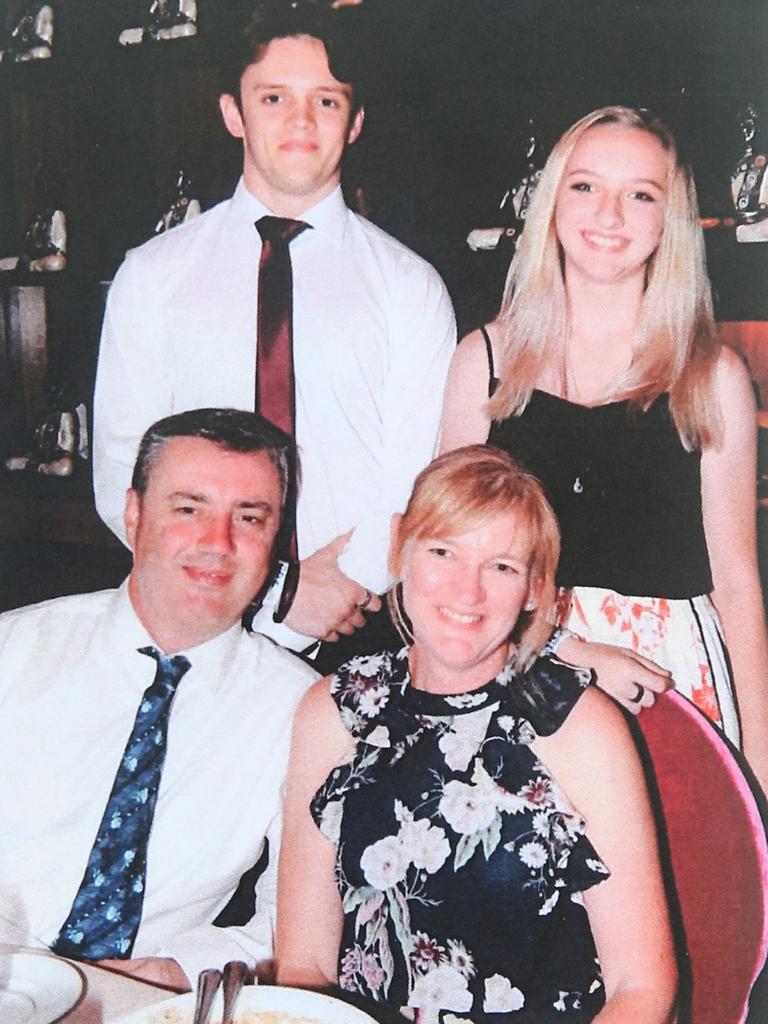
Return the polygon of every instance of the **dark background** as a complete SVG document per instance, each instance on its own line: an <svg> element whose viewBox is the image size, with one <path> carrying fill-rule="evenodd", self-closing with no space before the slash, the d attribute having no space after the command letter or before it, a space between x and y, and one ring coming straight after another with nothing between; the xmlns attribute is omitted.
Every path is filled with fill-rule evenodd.
<svg viewBox="0 0 768 1024"><path fill-rule="evenodd" d="M372 218L433 260L444 273L454 295L463 327L475 325L487 291L496 304L499 270L482 256L471 258L462 243L471 227L499 223L498 204L504 192L526 172L525 143L532 123L540 164L562 129L587 111L611 102L652 108L670 120L694 166L705 215L730 213L729 176L743 148L736 115L749 99L764 107L768 127L768 5L762 0L720 0L632 3L619 0L366 0L339 15L350 25L370 78L367 129L349 156L346 178L349 194L363 185ZM200 34L195 38L122 49L116 41L120 28L141 22L149 0L54 0L56 35L52 60L0 68L0 252L16 246L43 189L54 195L69 217L71 278L109 280L127 248L147 238L181 165L190 172L205 207L229 194L238 175L241 151L221 125L217 107L218 69L230 35L250 5L242 0L198 0ZM725 318L765 317L767 303L750 268L763 264L763 246L735 246L722 230L710 234L719 305ZM18 0L0 0L0 23L8 25L21 5ZM737 268L730 274L719 267L728 261Z"/></svg>

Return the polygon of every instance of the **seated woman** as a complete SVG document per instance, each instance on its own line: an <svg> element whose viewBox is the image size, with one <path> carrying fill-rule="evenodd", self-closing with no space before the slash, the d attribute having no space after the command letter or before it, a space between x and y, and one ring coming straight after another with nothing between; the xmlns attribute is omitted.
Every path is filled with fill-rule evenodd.
<svg viewBox="0 0 768 1024"><path fill-rule="evenodd" d="M390 563L397 579L395 615L410 632L402 651L354 659L309 691L296 717L279 876L277 957L279 982L315 988L337 984L425 1024L658 1023L673 1021L676 971L654 829L641 766L619 709L590 682L590 673L539 654L549 635L559 544L558 525L538 483L500 450L477 445L442 455L420 474L404 516L394 523Z"/></svg>

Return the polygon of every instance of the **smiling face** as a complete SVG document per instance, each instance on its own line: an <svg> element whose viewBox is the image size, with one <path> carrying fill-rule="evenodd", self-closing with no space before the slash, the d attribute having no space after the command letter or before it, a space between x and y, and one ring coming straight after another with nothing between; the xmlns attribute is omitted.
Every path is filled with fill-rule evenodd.
<svg viewBox="0 0 768 1024"><path fill-rule="evenodd" d="M281 485L278 473L266 452L238 453L200 437L174 437L168 441L152 465L145 494L128 491L125 516L126 533L135 558L129 581L129 592L135 611L154 640L167 654L192 647L216 636L238 622L246 606L262 586L271 563L272 551L280 520Z"/></svg>
<svg viewBox="0 0 768 1024"><path fill-rule="evenodd" d="M611 283L636 278L642 284L647 262L658 247L663 228L669 156L659 139L645 130L613 124L589 127L577 142L566 164L558 192L555 209L555 229L564 254L566 283L571 287L583 283Z"/></svg>
<svg viewBox="0 0 768 1024"><path fill-rule="evenodd" d="M228 131L244 143L244 179L247 189L279 216L297 217L331 192L339 183L341 162L345 146L356 139L362 127L363 113L360 109L352 116L351 88L335 78L329 68L326 50L322 42L308 35L275 39L269 43L258 61L248 66L241 78L241 103L228 93L221 97L220 106Z"/></svg>
<svg viewBox="0 0 768 1024"><path fill-rule="evenodd" d="M502 669L509 655L510 637L521 612L535 606L536 584L531 575L531 542L528 530L515 510L493 516L467 532L452 536L412 538L407 541L403 550L401 570L404 607L413 627L414 641L412 666L415 686L440 692L464 692L485 684Z"/></svg>

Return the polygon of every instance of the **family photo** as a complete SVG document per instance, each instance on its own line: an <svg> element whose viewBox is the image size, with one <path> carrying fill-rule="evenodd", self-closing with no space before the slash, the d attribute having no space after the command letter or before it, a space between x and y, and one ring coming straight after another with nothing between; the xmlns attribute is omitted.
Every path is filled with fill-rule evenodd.
<svg viewBox="0 0 768 1024"><path fill-rule="evenodd" d="M0 0L0 1023L22 1024L759 1024L768 1018L768 92L768 10L760 0L647 0Z"/></svg>

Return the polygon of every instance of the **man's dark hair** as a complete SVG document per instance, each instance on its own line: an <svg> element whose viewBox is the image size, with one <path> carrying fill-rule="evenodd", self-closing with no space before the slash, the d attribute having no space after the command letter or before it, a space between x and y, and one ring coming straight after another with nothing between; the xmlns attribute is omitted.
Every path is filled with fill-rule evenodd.
<svg viewBox="0 0 768 1024"><path fill-rule="evenodd" d="M176 437L201 438L212 442L229 451L245 453L265 452L276 469L280 480L283 504L292 474L292 467L297 464L295 445L289 436L257 413L227 408L202 408L168 416L151 425L141 439L133 472L131 487L142 497L147 489L152 467L169 441Z"/></svg>
<svg viewBox="0 0 768 1024"><path fill-rule="evenodd" d="M355 12L334 11L316 0L264 0L255 7L250 20L234 46L232 56L222 69L221 84L222 92L232 94L240 106L241 102L240 84L243 74L250 65L258 62L267 47L273 40L301 36L309 36L321 42L326 50L330 71L337 80L351 87L352 113L363 105L362 88L359 62L355 59L351 36L351 23L355 21Z"/></svg>

